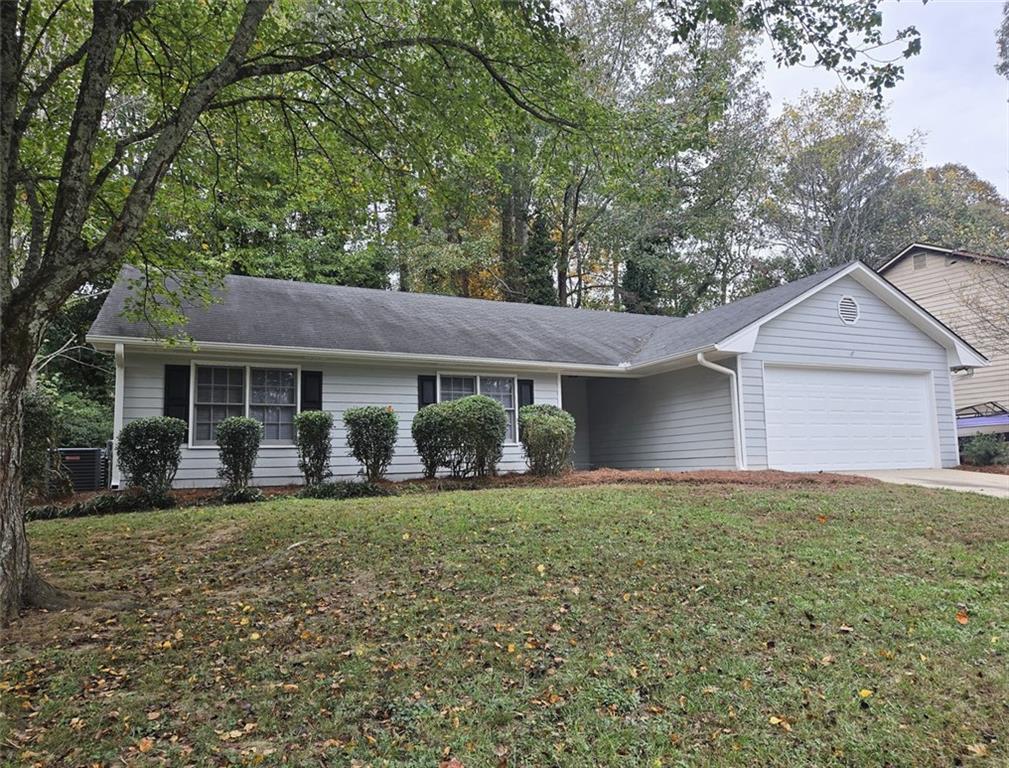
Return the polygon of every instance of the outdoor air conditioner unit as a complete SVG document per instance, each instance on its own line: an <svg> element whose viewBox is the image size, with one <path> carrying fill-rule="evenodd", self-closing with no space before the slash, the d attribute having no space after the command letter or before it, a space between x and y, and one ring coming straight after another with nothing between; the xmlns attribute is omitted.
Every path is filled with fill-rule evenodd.
<svg viewBox="0 0 1009 768"><path fill-rule="evenodd" d="M60 448L59 453L62 464L70 477L74 491L96 491L105 487L104 452L102 448Z"/></svg>

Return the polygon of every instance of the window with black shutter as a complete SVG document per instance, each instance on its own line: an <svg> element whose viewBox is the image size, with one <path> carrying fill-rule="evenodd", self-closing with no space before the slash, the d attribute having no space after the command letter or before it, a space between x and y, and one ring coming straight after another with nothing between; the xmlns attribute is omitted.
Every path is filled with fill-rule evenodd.
<svg viewBox="0 0 1009 768"><path fill-rule="evenodd" d="M534 381L530 379L519 379L518 382L519 407L534 404Z"/></svg>
<svg viewBox="0 0 1009 768"><path fill-rule="evenodd" d="M322 372L316 371L303 371L301 373L301 411L318 410L323 410L322 395Z"/></svg>
<svg viewBox="0 0 1009 768"><path fill-rule="evenodd" d="M164 365L164 392L163 415L180 419L189 424L190 365Z"/></svg>
<svg viewBox="0 0 1009 768"><path fill-rule="evenodd" d="M426 406L437 402L437 388L436 377L432 375L422 375L418 377L418 410Z"/></svg>

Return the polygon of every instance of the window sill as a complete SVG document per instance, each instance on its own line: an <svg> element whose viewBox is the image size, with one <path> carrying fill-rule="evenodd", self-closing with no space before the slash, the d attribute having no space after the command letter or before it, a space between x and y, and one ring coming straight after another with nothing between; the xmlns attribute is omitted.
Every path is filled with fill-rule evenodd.
<svg viewBox="0 0 1009 768"><path fill-rule="evenodd" d="M282 449L297 449L297 444L265 444L261 443L259 447L261 449L273 449L277 448ZM216 444L195 444L195 445L184 446L191 450L220 450Z"/></svg>

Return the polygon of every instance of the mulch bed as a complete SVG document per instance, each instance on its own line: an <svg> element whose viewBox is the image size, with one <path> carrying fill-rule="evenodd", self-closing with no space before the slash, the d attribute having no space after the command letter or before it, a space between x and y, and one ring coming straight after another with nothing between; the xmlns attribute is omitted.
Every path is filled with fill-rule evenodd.
<svg viewBox="0 0 1009 768"><path fill-rule="evenodd" d="M980 466L970 465L960 465L955 469L966 471L978 472L990 474L1009 475L1009 465Z"/></svg>
<svg viewBox="0 0 1009 768"><path fill-rule="evenodd" d="M604 469L572 471L559 477L538 477L523 473L507 473L490 478L470 479L437 478L433 480L417 479L383 482L393 492L427 492L517 487L570 487L621 484L727 484L766 488L819 487L840 487L875 484L876 480L848 475L828 473L793 473L771 470L738 471L712 470L683 472L650 470L622 470ZM219 488L186 488L171 491L178 506L188 507L213 504L219 501ZM261 487L266 498L275 498L295 495L302 485ZM50 501L63 506L86 500L98 492L81 492ZM971 467L976 470L990 470L995 468Z"/></svg>

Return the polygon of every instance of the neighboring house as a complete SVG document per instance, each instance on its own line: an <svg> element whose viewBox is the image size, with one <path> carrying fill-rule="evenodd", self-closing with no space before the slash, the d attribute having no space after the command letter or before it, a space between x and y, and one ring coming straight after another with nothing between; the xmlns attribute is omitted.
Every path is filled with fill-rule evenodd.
<svg viewBox="0 0 1009 768"><path fill-rule="evenodd" d="M524 470L525 464L515 433L516 409L531 402L561 405L577 420L576 465L582 467L689 469L771 468L805 470L955 466L958 462L950 370L986 365L985 357L863 264L853 262L685 319L573 309L229 276L216 304L189 309L186 329L196 344L169 346L152 338L149 327L122 316L135 270L122 273L87 336L96 347L116 352L115 431L131 419L166 414L186 419L190 432L176 480L178 487L218 484L214 425L226 416L247 414L264 422L265 436L253 477L261 485L299 482L292 419L298 409L324 409L335 414L332 469L336 477L353 477L360 469L347 452L341 414L348 407L369 404L393 406L400 419L399 440L389 474L398 479L422 473L410 435L410 420L423 405L481 392L503 403L510 422L501 471Z"/></svg>
<svg viewBox="0 0 1009 768"><path fill-rule="evenodd" d="M900 251L878 270L886 279L986 355L992 364L988 367L955 374L953 378L960 436L985 432L1009 432L1009 354L985 344L977 305L997 301L993 291L983 289L982 282L991 280L991 269L1009 270L1009 259L955 250L930 244L912 243ZM1006 295L999 306L991 310L1005 312L1009 299Z"/></svg>

